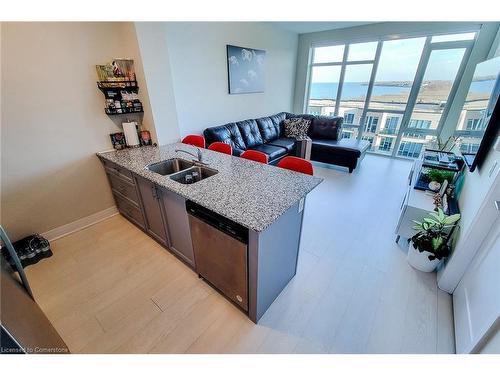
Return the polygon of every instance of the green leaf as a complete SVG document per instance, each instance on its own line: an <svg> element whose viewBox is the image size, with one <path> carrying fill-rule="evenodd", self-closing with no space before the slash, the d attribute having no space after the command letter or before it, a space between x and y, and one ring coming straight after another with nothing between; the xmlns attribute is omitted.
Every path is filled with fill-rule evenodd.
<svg viewBox="0 0 500 375"><path fill-rule="evenodd" d="M424 218L423 220L428 223L433 225L438 224L440 223L435 220L430 218Z"/></svg>
<svg viewBox="0 0 500 375"><path fill-rule="evenodd" d="M432 238L431 242L434 250L438 250L442 245L444 241L445 240L441 237L434 237L436 238Z"/></svg>
<svg viewBox="0 0 500 375"><path fill-rule="evenodd" d="M460 214L453 214L455 215L447 216L444 220L444 224L451 224L455 223L459 221L461 216Z"/></svg>
<svg viewBox="0 0 500 375"><path fill-rule="evenodd" d="M440 208L438 208L439 221L442 222L444 221L445 217L444 211Z"/></svg>
<svg viewBox="0 0 500 375"><path fill-rule="evenodd" d="M429 215L433 217L438 221L440 221L439 215L435 212L429 212Z"/></svg>

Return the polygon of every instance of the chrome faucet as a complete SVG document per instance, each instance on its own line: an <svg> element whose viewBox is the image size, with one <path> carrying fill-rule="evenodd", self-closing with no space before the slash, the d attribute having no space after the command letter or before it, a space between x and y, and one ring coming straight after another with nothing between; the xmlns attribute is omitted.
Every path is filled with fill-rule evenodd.
<svg viewBox="0 0 500 375"><path fill-rule="evenodd" d="M192 153L192 152L180 149L175 149L175 152L183 152L192 156L197 159L197 162L201 164L205 164L206 165L208 163L203 162L202 157L203 159L203 156L201 151L199 148L195 147L197 154Z"/></svg>

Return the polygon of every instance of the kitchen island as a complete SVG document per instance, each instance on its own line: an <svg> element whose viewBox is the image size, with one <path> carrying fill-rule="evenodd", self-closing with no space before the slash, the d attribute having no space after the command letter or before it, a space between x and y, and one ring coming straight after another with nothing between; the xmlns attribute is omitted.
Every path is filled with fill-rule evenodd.
<svg viewBox="0 0 500 375"><path fill-rule="evenodd" d="M162 175L148 166L174 159L189 161L193 158L180 150L196 154L197 148L184 144L177 143L158 147L151 146L101 153L97 154L105 168L118 209L124 216L149 234L202 276L249 316L256 323L295 274L300 241L305 196L321 182L319 178L207 150L201 150L202 161L207 164L205 169L213 171L199 181L191 184L182 183L173 179L182 174L182 170ZM190 207L199 207L226 222L234 223L235 227L245 228L244 239L239 239L244 245L245 252L236 257L240 271L222 281L217 276L225 272L221 268L213 277L206 277L200 260L211 260L203 255L204 244L217 239L207 236L206 241L200 240L200 232L192 233L192 229L199 227L198 220L188 213L186 203ZM208 271L232 260L233 253L221 254L218 263L211 264ZM233 279L240 289L233 290Z"/></svg>

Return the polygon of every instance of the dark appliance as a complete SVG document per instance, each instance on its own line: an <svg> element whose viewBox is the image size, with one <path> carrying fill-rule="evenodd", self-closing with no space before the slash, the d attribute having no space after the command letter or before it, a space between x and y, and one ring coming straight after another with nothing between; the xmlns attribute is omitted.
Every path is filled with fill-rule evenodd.
<svg viewBox="0 0 500 375"><path fill-rule="evenodd" d="M186 206L189 216L189 220L195 260L195 269L198 274L244 311L248 311L248 229L191 201L187 201Z"/></svg>

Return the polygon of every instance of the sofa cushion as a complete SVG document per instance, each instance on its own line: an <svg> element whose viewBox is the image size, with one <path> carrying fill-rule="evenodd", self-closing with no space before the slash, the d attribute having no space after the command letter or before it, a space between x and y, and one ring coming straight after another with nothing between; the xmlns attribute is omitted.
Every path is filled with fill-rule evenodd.
<svg viewBox="0 0 500 375"><path fill-rule="evenodd" d="M284 147L276 146L269 144L262 144L252 148L254 150L266 153L268 155L269 159L270 162L287 154L287 150Z"/></svg>
<svg viewBox="0 0 500 375"><path fill-rule="evenodd" d="M212 143L217 141L227 143L231 145L233 149L246 150L246 146L239 129L235 123L229 123L224 125L208 128L204 132L204 136L208 145ZM236 151L235 155L238 153Z"/></svg>
<svg viewBox="0 0 500 375"><path fill-rule="evenodd" d="M292 153L295 151L296 145L296 139L294 138L281 137L281 138L276 139L268 143L270 145L277 146L285 148L288 153Z"/></svg>
<svg viewBox="0 0 500 375"><path fill-rule="evenodd" d="M273 123L279 130L279 136L283 136L283 122L286 118L286 113L284 112L280 112L280 113L270 116L269 116L273 122Z"/></svg>
<svg viewBox="0 0 500 375"><path fill-rule="evenodd" d="M264 143L261 135L259 129L255 120L245 120L236 123L239 129L243 139L247 147L250 148L260 144Z"/></svg>
<svg viewBox="0 0 500 375"><path fill-rule="evenodd" d="M326 151L332 154L351 154L352 156L359 157L363 153L367 151L370 146L369 142L364 140L348 139L333 140L323 139L312 139L312 148L317 150Z"/></svg>
<svg viewBox="0 0 500 375"><path fill-rule="evenodd" d="M278 122L278 124L270 117L264 117L262 118L256 119L257 124L259 128L264 144L280 137L280 127Z"/></svg>
<svg viewBox="0 0 500 375"><path fill-rule="evenodd" d="M298 139L302 139L307 137L308 130L310 125L310 120L299 118L291 118L283 120L284 132L284 137L292 137Z"/></svg>
<svg viewBox="0 0 500 375"><path fill-rule="evenodd" d="M307 114L297 114L287 113L285 114L287 119L292 118L300 118L312 121L316 116L315 115Z"/></svg>
<svg viewBox="0 0 500 375"><path fill-rule="evenodd" d="M241 156L242 153L246 151L245 150L237 148L233 148L232 151L232 155L235 156L239 156L237 157Z"/></svg>
<svg viewBox="0 0 500 375"><path fill-rule="evenodd" d="M316 116L312 121L311 125L309 129L309 136L314 139L326 139L337 140L341 127L343 121L342 117Z"/></svg>

